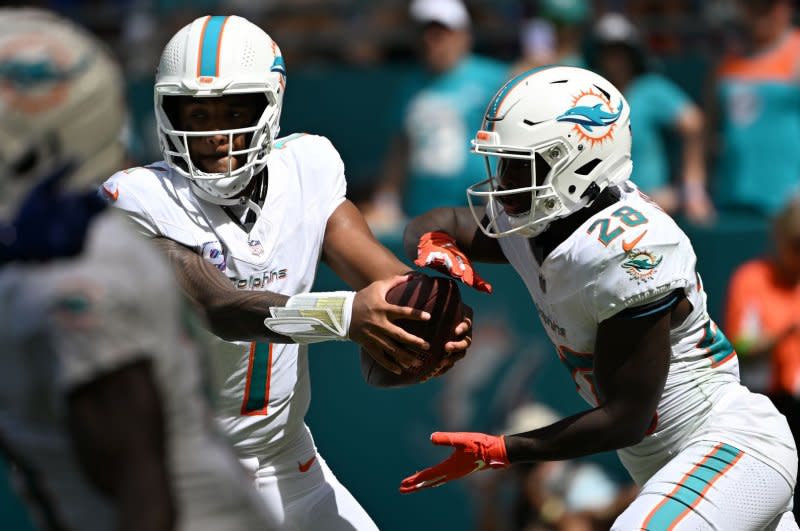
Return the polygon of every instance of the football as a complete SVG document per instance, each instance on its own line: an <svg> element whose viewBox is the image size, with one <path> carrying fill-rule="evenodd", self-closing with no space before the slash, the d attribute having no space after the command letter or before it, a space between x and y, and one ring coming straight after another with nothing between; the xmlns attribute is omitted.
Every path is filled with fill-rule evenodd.
<svg viewBox="0 0 800 531"><path fill-rule="evenodd" d="M428 351L409 349L422 362L422 366L410 368L397 375L385 369L362 348L361 353L361 368L363 376L368 384L378 387L395 387L415 384L430 376L446 354L443 346L455 337L453 332L464 316L459 289L456 281L450 278L429 276L422 274L416 274L407 281L392 288L386 295L386 300L395 305L411 307L429 312L431 316L430 321L422 321L402 319L394 322L410 333L427 340L431 347Z"/></svg>

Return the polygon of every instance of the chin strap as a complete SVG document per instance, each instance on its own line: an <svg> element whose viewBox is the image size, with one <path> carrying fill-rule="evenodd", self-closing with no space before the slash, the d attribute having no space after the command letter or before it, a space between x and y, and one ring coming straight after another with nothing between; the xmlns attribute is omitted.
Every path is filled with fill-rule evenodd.
<svg viewBox="0 0 800 531"><path fill-rule="evenodd" d="M249 197L220 198L210 194L198 186L195 182L190 180L190 186L194 194L201 199L208 202L222 206L247 206L248 209L253 211L258 218L261 214L261 207Z"/></svg>

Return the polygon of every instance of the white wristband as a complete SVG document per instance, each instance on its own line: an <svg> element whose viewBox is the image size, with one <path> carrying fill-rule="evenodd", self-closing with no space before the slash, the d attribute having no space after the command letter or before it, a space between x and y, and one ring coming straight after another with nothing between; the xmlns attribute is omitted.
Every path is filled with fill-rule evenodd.
<svg viewBox="0 0 800 531"><path fill-rule="evenodd" d="M311 343L332 340L344 340L348 338L352 314L352 308L355 292L343 291L298 294L290 297L285 307L270 307L271 318L264 319L265 326L277 334L288 336L298 343Z"/></svg>

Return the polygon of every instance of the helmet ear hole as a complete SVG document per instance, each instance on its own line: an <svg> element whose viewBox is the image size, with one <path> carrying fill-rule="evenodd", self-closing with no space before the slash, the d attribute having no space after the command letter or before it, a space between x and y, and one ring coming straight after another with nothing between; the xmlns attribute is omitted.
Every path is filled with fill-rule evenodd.
<svg viewBox="0 0 800 531"><path fill-rule="evenodd" d="M579 168L575 170L576 174L584 176L588 176L592 172L596 166L602 162L600 158L594 158L594 159L585 164Z"/></svg>

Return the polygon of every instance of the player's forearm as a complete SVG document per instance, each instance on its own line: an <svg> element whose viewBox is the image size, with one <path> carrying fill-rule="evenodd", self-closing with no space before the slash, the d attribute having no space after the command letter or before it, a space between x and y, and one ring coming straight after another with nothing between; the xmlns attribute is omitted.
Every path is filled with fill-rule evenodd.
<svg viewBox="0 0 800 531"><path fill-rule="evenodd" d="M177 516L177 510L172 494L168 488L161 488L169 484L165 466L156 466L146 463L137 463L137 469L134 475L121 473L120 489L116 494L116 504L119 517L119 531L172 531L175 527Z"/></svg>
<svg viewBox="0 0 800 531"><path fill-rule="evenodd" d="M404 251L409 259L413 260L417 258L417 246L421 236L429 232L439 231L446 233L454 238L456 237L456 228L455 217L450 208L436 208L414 218L409 222L404 231L403 240Z"/></svg>
<svg viewBox="0 0 800 531"><path fill-rule="evenodd" d="M273 333L264 324L264 320L271 316L269 308L273 306L285 306L288 296L266 291L236 290L227 278L221 279L217 276L209 274L207 268L189 268L181 268L178 275L181 286L206 322L211 332L224 340L235 341L265 341L282 343L291 342L288 338Z"/></svg>
<svg viewBox="0 0 800 531"><path fill-rule="evenodd" d="M198 305L199 310L205 319L211 332L224 340L233 341L266 341L274 343L288 343L293 341L289 338L271 332L264 324L264 320L271 315L268 309L273 306L285 306L289 297L271 292L244 291L234 292L222 294L216 301L209 301L204 305Z"/></svg>
<svg viewBox="0 0 800 531"><path fill-rule="evenodd" d="M694 187L704 188L706 182L705 151L702 115L697 111L693 110L685 112L686 116L682 117L680 128L682 138L683 154L682 152L683 166L683 182L684 186L690 189Z"/></svg>
<svg viewBox="0 0 800 531"><path fill-rule="evenodd" d="M226 276L209 264L200 256L189 249L173 241L162 238L158 238L153 241L165 252L172 265L181 288L203 318L212 332L222 339L234 341L254 341L291 342L288 338L272 333L264 324L264 319L270 316L269 307L274 306L285 306L288 296L266 291L237 290Z"/></svg>
<svg viewBox="0 0 800 531"><path fill-rule="evenodd" d="M497 240L485 236L478 227L469 208L465 207L446 207L434 209L412 219L405 229L403 242L406 255L412 260L417 258L417 247L420 237L426 233L438 231L446 233L454 239L458 248L473 262L494 263L508 263Z"/></svg>
<svg viewBox="0 0 800 531"><path fill-rule="evenodd" d="M568 417L548 426L528 432L504 437L510 463L548 460L561 460L579 457L605 451L621 449L638 443L644 436L649 424L648 416L642 414L634 415L639 421L634 420L621 414L614 414L608 409L600 407Z"/></svg>

